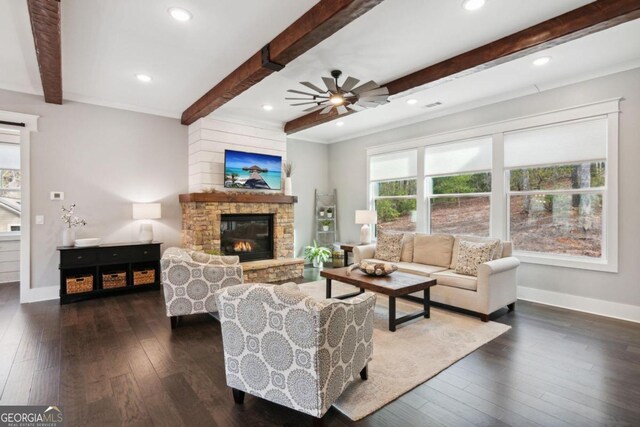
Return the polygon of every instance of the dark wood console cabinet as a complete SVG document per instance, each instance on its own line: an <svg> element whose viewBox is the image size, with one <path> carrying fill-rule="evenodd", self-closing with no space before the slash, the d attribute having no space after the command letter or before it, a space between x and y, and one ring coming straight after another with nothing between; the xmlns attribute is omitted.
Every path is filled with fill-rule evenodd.
<svg viewBox="0 0 640 427"><path fill-rule="evenodd" d="M57 249L60 253L60 303L63 304L93 298L146 290L160 290L160 272L161 242L153 242L151 243L134 243L108 244L92 247L58 247ZM67 279L81 276L91 277L93 282L91 289L81 293L67 293ZM117 274L126 273L126 286L111 288L103 288L103 278L105 274ZM134 271L155 270L155 282L147 284L134 285Z"/></svg>

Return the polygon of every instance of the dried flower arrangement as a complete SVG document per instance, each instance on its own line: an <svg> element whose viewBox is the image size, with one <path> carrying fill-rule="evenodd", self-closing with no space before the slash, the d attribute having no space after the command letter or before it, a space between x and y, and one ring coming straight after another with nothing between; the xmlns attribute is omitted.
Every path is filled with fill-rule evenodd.
<svg viewBox="0 0 640 427"><path fill-rule="evenodd" d="M282 165L282 168L284 173L287 178L291 177L294 169L293 163L290 161L284 161Z"/></svg>
<svg viewBox="0 0 640 427"><path fill-rule="evenodd" d="M73 215L76 204L74 203L69 206L69 208L65 208L63 205L61 209L63 213L61 217L62 220L67 226L69 228L81 226L85 226L87 223L86 221L78 217Z"/></svg>

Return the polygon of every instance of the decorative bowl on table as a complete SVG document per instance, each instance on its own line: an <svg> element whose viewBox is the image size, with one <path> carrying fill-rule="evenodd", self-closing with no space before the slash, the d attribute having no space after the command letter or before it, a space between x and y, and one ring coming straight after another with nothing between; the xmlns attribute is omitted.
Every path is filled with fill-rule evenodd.
<svg viewBox="0 0 640 427"><path fill-rule="evenodd" d="M98 238L84 238L82 239L76 239L74 246L77 247L89 247L96 246L100 245L102 239Z"/></svg>
<svg viewBox="0 0 640 427"><path fill-rule="evenodd" d="M379 276L377 277L385 276L397 271L398 267L394 263L382 262L378 261L378 262L364 260L359 263L353 264L349 269L347 274L349 274L352 270L357 269L368 275L373 276Z"/></svg>

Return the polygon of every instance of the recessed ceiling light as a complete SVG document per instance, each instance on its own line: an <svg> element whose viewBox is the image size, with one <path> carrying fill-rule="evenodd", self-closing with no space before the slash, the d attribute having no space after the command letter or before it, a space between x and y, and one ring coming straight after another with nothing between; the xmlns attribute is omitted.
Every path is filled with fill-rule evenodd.
<svg viewBox="0 0 640 427"><path fill-rule="evenodd" d="M177 7L172 7L168 9L168 13L176 20L180 22L186 22L192 19L193 17L192 13L185 9Z"/></svg>
<svg viewBox="0 0 640 427"><path fill-rule="evenodd" d="M146 83L150 82L152 80L151 77L145 74L136 74L136 78L140 81Z"/></svg>
<svg viewBox="0 0 640 427"><path fill-rule="evenodd" d="M473 11L477 10L481 8L485 5L486 1L487 0L464 0L462 4L463 8L469 11Z"/></svg>
<svg viewBox="0 0 640 427"><path fill-rule="evenodd" d="M416 99L410 99L405 102L410 105L414 105L418 103L418 100Z"/></svg>
<svg viewBox="0 0 640 427"><path fill-rule="evenodd" d="M545 65L550 62L551 58L552 57L546 56L542 57L540 57L534 60L533 63L536 66L541 66Z"/></svg>
<svg viewBox="0 0 640 427"><path fill-rule="evenodd" d="M342 121L337 121L336 124L336 126L340 127L344 125L344 122Z"/></svg>
<svg viewBox="0 0 640 427"><path fill-rule="evenodd" d="M264 104L263 106L262 104L262 109L266 111L271 111L273 110L273 106L268 104Z"/></svg>

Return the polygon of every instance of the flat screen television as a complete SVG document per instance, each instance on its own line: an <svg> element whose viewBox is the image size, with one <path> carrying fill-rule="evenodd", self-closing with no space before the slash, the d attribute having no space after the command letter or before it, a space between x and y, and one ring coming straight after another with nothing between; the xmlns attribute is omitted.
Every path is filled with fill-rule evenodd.
<svg viewBox="0 0 640 427"><path fill-rule="evenodd" d="M225 150L224 173L225 171L224 188L260 190L281 190L282 157L278 156L229 150Z"/></svg>

